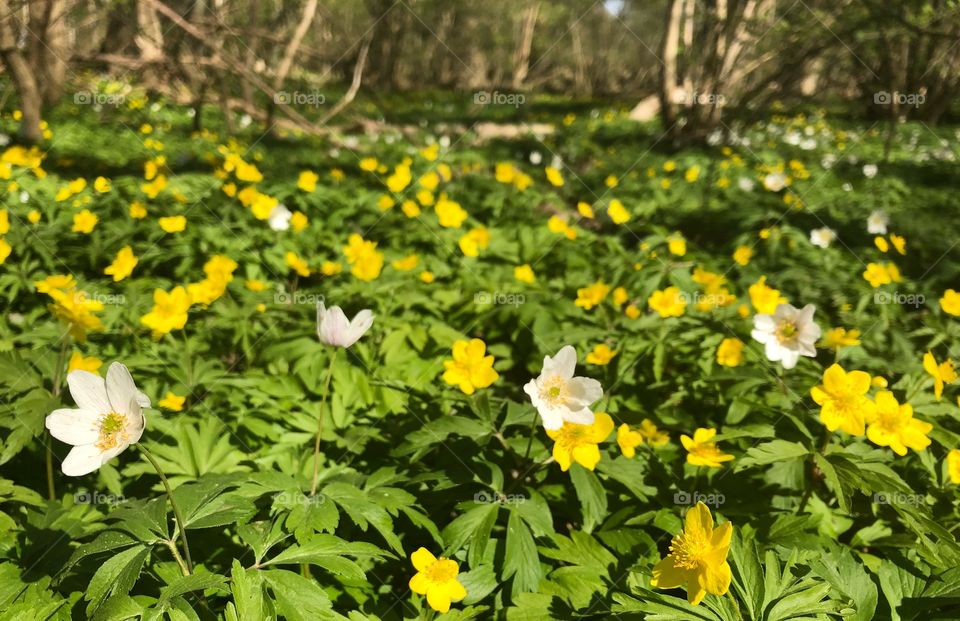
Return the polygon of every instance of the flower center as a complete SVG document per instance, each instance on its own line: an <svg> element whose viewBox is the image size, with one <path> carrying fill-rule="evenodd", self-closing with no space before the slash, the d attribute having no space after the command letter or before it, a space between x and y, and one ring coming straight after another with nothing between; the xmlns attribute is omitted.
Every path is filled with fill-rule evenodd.
<svg viewBox="0 0 960 621"><path fill-rule="evenodd" d="M541 387L539 393L541 400L551 407L557 407L563 404L566 400L566 395L567 391L565 382L560 376L554 375L547 379Z"/></svg>
<svg viewBox="0 0 960 621"><path fill-rule="evenodd" d="M673 557L675 565L687 569L695 569L702 563L705 556L709 553L711 548L707 539L703 534L697 533L688 533L682 532L673 537L670 547L670 555Z"/></svg>
<svg viewBox="0 0 960 621"><path fill-rule="evenodd" d="M776 337L781 344L788 344L796 341L799 335L799 331L795 322L791 320L783 320L777 325L776 332Z"/></svg>
<svg viewBox="0 0 960 621"><path fill-rule="evenodd" d="M436 583L444 583L455 579L458 572L458 568L456 563L440 556L426 571L426 575L429 581Z"/></svg>
<svg viewBox="0 0 960 621"><path fill-rule="evenodd" d="M128 439L128 435L126 432L127 420L124 415L114 412L110 412L103 416L99 422L100 429L98 439L95 445L100 451L106 451L117 447Z"/></svg>

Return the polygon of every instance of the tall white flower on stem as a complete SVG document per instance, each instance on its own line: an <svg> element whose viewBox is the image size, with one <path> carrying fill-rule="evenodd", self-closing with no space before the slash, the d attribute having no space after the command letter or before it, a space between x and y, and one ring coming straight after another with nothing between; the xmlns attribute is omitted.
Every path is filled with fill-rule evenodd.
<svg viewBox="0 0 960 621"><path fill-rule="evenodd" d="M889 220L889 216L884 211L878 210L874 210L869 216L867 220L867 227L868 233L876 235L886 235L888 230Z"/></svg>
<svg viewBox="0 0 960 621"><path fill-rule="evenodd" d="M821 328L813 320L815 306L809 303L800 310L789 304L779 304L773 315L759 314L754 317L754 328L750 334L755 340L765 345L765 354L769 361L780 361L785 369L793 369L801 356L816 357L815 343L821 337Z"/></svg>
<svg viewBox="0 0 960 621"><path fill-rule="evenodd" d="M828 227L821 227L810 231L810 240L812 244L818 247L826 249L837 237L836 232Z"/></svg>
<svg viewBox="0 0 960 621"><path fill-rule="evenodd" d="M98 375L87 371L77 370L68 374L67 380L71 395L78 407L57 409L47 416L45 424L53 437L73 446L62 464L62 471L69 476L81 476L92 472L123 451L131 444L138 442L144 430L145 424L142 408L150 407L150 399L138 390L126 366L115 361L108 369L106 381Z"/></svg>
<svg viewBox="0 0 960 621"><path fill-rule="evenodd" d="M317 330L320 341L327 345L345 348L349 348L363 336L373 324L374 316L369 309L362 310L354 316L352 321L348 320L342 309L338 306L333 306L328 310L322 301L317 304Z"/></svg>
<svg viewBox="0 0 960 621"><path fill-rule="evenodd" d="M596 379L574 376L577 357L574 347L566 345L554 357L546 356L539 376L529 381L524 387L524 391L528 394L542 419L544 428L548 430L559 430L566 421L579 424L593 424L595 415L589 407L603 396L603 390L600 383Z"/></svg>

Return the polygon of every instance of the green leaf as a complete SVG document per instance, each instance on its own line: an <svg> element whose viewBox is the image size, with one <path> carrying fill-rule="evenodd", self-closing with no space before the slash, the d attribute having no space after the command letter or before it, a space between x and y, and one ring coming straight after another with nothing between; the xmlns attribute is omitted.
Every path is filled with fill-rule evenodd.
<svg viewBox="0 0 960 621"><path fill-rule="evenodd" d="M519 593L536 591L542 575L538 553L534 539L519 513L511 512L508 522L505 553L502 574L503 581L513 576L512 594L516 597Z"/></svg>
<svg viewBox="0 0 960 621"><path fill-rule="evenodd" d="M92 576L84 597L90 602L87 608L87 614L91 615L99 608L110 595L118 594L125 595L131 590L138 578L144 562L150 550L147 546L140 544L120 552L104 562Z"/></svg>
<svg viewBox="0 0 960 621"><path fill-rule="evenodd" d="M607 513L608 508L606 492L603 486L593 472L583 467L579 463L574 463L570 470L571 479L580 502L583 518L583 531L590 532L599 525Z"/></svg>
<svg viewBox="0 0 960 621"><path fill-rule="evenodd" d="M735 472L739 472L751 467L767 465L778 462L791 460L806 457L810 452L803 444L777 439L754 446L748 449L745 455L738 460Z"/></svg>

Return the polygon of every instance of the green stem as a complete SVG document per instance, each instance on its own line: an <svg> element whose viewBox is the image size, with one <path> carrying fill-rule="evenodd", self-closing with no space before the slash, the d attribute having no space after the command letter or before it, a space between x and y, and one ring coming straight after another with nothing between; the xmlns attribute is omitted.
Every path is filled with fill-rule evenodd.
<svg viewBox="0 0 960 621"><path fill-rule="evenodd" d="M529 457L536 428L536 424L538 419L539 414L535 411L533 417L529 432L528 443L524 455L524 461L526 461Z"/></svg>
<svg viewBox="0 0 960 621"><path fill-rule="evenodd" d="M803 513L816 485L817 481L815 477L815 453L811 453L808 463L808 467L810 470L810 476L796 512L798 515ZM820 454L824 454L829 444L832 434L826 427L824 427L822 439L819 446L815 451Z"/></svg>
<svg viewBox="0 0 960 621"><path fill-rule="evenodd" d="M318 419L318 426L315 441L313 463L313 472L310 495L315 496L319 480L319 459L320 445L323 428L323 410L330 391L330 385L337 356L338 351L335 347L331 356L322 394L319 408Z"/></svg>
<svg viewBox="0 0 960 621"><path fill-rule="evenodd" d="M738 619L742 621L744 618L742 614L737 600L732 591L728 589L726 594L732 602Z"/></svg>
<svg viewBox="0 0 960 621"><path fill-rule="evenodd" d="M181 511L174 497L172 489L159 464L156 460L143 444L137 443L137 447L141 450L142 453L153 466L162 482L165 489L175 516L185 557L187 571L185 575L191 574L193 570L193 565L185 528L185 521Z"/></svg>
<svg viewBox="0 0 960 621"><path fill-rule="evenodd" d="M63 372L67 362L67 355L70 345L69 331L61 338L61 348L59 353L54 371L54 376L52 390L52 395L55 399L59 398L62 388ZM46 469L48 492L48 497L50 501L56 499L52 444L52 435L47 431L45 435L47 440L46 445Z"/></svg>

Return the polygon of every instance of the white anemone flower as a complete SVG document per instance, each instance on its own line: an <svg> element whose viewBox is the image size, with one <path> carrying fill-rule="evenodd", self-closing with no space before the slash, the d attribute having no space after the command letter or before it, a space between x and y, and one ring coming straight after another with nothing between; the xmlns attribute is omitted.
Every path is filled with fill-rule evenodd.
<svg viewBox="0 0 960 621"><path fill-rule="evenodd" d="M828 227L823 227L821 228L811 230L810 235L810 240L813 245L826 249L837 237L836 233Z"/></svg>
<svg viewBox="0 0 960 621"><path fill-rule="evenodd" d="M816 357L815 343L821 337L821 328L812 320L816 307L810 303L800 310L789 304L779 304L773 315L759 314L754 317L754 328L751 333L752 338L765 345L765 354L769 361L780 362L786 370L794 368L800 356Z"/></svg>
<svg viewBox="0 0 960 621"><path fill-rule="evenodd" d="M72 396L78 408L74 409L64 408L55 410L46 417L46 427L54 438L73 446L61 465L64 474L70 476L80 476L93 472L123 451L131 444L138 442L145 428L145 419L141 409L150 407L150 399L138 390L126 366L116 361L110 365L105 380L97 374L77 369L68 374L67 381Z"/></svg>
<svg viewBox="0 0 960 621"><path fill-rule="evenodd" d="M787 178L785 174L780 172L774 172L766 175L763 180L763 184L766 189L771 192L778 192L784 189L787 184Z"/></svg>
<svg viewBox="0 0 960 621"><path fill-rule="evenodd" d="M875 235L886 235L887 233L889 221L889 216L884 211L874 210L867 219L867 225L868 233Z"/></svg>
<svg viewBox="0 0 960 621"><path fill-rule="evenodd" d="M369 308L362 310L354 316L353 320L349 321L340 306L334 306L327 309L322 301L317 304L317 331L320 341L327 345L345 348L349 348L363 336L373 324L374 316Z"/></svg>
<svg viewBox="0 0 960 621"><path fill-rule="evenodd" d="M524 391L528 394L542 419L544 428L548 430L560 429L566 421L579 424L593 424L594 415L589 406L601 398L603 394L602 386L596 379L574 376L578 356L573 346L566 345L554 357L546 356L539 376L529 381L524 387Z"/></svg>
<svg viewBox="0 0 960 621"><path fill-rule="evenodd" d="M269 215L268 220L270 228L276 231L285 231L289 229L292 212L282 204L279 204L274 207Z"/></svg>
<svg viewBox="0 0 960 621"><path fill-rule="evenodd" d="M862 169L863 174L867 178L874 178L878 171L878 166L874 164L865 164Z"/></svg>

